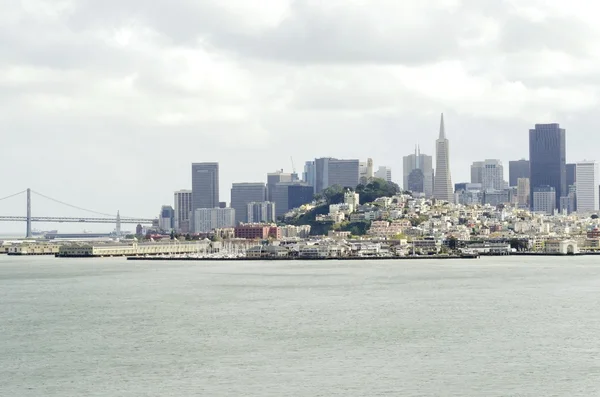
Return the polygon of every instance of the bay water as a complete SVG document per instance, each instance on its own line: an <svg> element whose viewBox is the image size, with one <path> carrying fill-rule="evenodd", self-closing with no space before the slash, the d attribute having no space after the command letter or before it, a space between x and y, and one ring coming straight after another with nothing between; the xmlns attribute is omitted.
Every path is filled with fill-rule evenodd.
<svg viewBox="0 0 600 397"><path fill-rule="evenodd" d="M70 259L0 256L0 396L302 396L600 396L600 260L596 257L499 257L470 260L255 262L151 262L116 259Z"/></svg>

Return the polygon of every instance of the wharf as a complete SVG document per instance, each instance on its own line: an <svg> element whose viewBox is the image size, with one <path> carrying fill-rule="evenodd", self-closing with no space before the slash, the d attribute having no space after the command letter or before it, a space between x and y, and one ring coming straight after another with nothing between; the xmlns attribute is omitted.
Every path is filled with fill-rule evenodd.
<svg viewBox="0 0 600 397"><path fill-rule="evenodd" d="M443 260L458 259L478 259L479 255L464 255L458 256L438 255L422 256L394 256L386 257L382 256L378 257L377 256L353 257L269 257L237 257L233 258L221 257L180 257L158 256L151 256L147 257L139 256L133 256L127 257L127 260L148 261L242 261L246 262L253 261L348 261L399 260L426 260L439 259Z"/></svg>

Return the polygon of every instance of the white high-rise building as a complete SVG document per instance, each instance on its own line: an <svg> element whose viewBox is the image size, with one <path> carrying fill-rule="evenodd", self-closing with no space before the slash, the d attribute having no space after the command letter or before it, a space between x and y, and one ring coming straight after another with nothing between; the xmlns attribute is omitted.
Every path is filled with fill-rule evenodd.
<svg viewBox="0 0 600 397"><path fill-rule="evenodd" d="M495 190L501 190L506 189L507 185L504 179L504 169L501 161L496 159L487 159L483 161L474 162L471 166L471 183L481 183L484 191Z"/></svg>
<svg viewBox="0 0 600 397"><path fill-rule="evenodd" d="M174 192L174 209L175 213L174 228L177 232L187 233L191 231L190 226L190 219L192 211L192 190L182 190Z"/></svg>
<svg viewBox="0 0 600 397"><path fill-rule="evenodd" d="M374 175L377 178L385 180L388 182L392 182L392 172L391 168L384 166L380 166Z"/></svg>
<svg viewBox="0 0 600 397"><path fill-rule="evenodd" d="M275 203L269 202L252 202L247 205L247 223L271 223L276 221Z"/></svg>
<svg viewBox="0 0 600 397"><path fill-rule="evenodd" d="M598 164L594 161L584 161L576 163L576 190L577 212L582 213L598 211L600 206L600 195L599 190L600 180L600 176Z"/></svg>
<svg viewBox="0 0 600 397"><path fill-rule="evenodd" d="M207 233L218 228L230 228L235 226L235 209L231 208L201 208L195 210L194 225L194 233Z"/></svg>
<svg viewBox="0 0 600 397"><path fill-rule="evenodd" d="M445 134L444 118L441 114L439 137L436 141L436 164L434 186L434 192L433 197L439 200L444 200L452 203L454 200L453 188L451 180L449 142Z"/></svg>

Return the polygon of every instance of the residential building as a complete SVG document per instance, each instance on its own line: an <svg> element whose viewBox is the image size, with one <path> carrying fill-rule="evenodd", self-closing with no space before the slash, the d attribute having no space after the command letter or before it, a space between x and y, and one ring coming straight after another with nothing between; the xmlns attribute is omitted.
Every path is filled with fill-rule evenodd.
<svg viewBox="0 0 600 397"><path fill-rule="evenodd" d="M434 174L432 156L420 153L420 148L417 144L415 148L415 153L407 156L403 157L403 188L411 192L424 193L426 197L431 197L433 194L433 188ZM420 170L422 172L413 172L416 170Z"/></svg>
<svg viewBox="0 0 600 397"><path fill-rule="evenodd" d="M195 214L196 209L209 208L215 208L219 206L219 164L215 162L209 163L192 163L192 213ZM195 222L195 217L191 220ZM192 230L197 230L194 226Z"/></svg>
<svg viewBox="0 0 600 397"><path fill-rule="evenodd" d="M519 178L517 181L517 202L519 207L524 208L530 208L530 182L529 178Z"/></svg>
<svg viewBox="0 0 600 397"><path fill-rule="evenodd" d="M600 183L600 176L598 164L594 161L584 161L576 163L576 190L577 212L581 213L598 212L600 205L600 200L598 187Z"/></svg>
<svg viewBox="0 0 600 397"><path fill-rule="evenodd" d="M275 203L271 202L252 202L247 204L247 221L244 223L271 223L276 221L276 216Z"/></svg>
<svg viewBox="0 0 600 397"><path fill-rule="evenodd" d="M293 181L293 175L290 173L284 173L282 169L275 172L267 174L267 201L273 202L273 193L276 184L281 183L289 183Z"/></svg>
<svg viewBox="0 0 600 397"><path fill-rule="evenodd" d="M332 158L319 158L315 160L315 180L314 193L318 193L331 186L338 185L344 188L348 187L354 189L359 183L359 160L343 160Z"/></svg>
<svg viewBox="0 0 600 397"><path fill-rule="evenodd" d="M314 196L312 187L302 182L282 182L276 184L272 189L272 200L275 204L275 214L277 218L283 215L292 209L297 208L305 204L312 202Z"/></svg>
<svg viewBox="0 0 600 397"><path fill-rule="evenodd" d="M254 202L265 202L267 194L267 189L264 183L233 183L231 191L231 207L235 209L235 220L236 224L249 222L248 217L248 204Z"/></svg>
<svg viewBox="0 0 600 397"><path fill-rule="evenodd" d="M436 166L433 197L440 200L444 200L450 202L454 201L453 186L451 181L450 158L450 153L449 142L446 136L443 114L441 116L439 137L436 141Z"/></svg>
<svg viewBox="0 0 600 397"><path fill-rule="evenodd" d="M192 190L181 190L174 192L174 200L175 222L174 226L175 230L181 233L187 233L191 231L190 222L192 211Z"/></svg>
<svg viewBox="0 0 600 397"><path fill-rule="evenodd" d="M547 215L553 215L556 208L556 192L554 187L550 186L539 186L534 188L533 199L533 211L539 213L543 213Z"/></svg>
<svg viewBox="0 0 600 397"><path fill-rule="evenodd" d="M207 233L215 229L230 228L235 226L235 209L231 208L200 208L195 210L194 215L194 233Z"/></svg>
<svg viewBox="0 0 600 397"><path fill-rule="evenodd" d="M518 186L518 179L523 178L530 179L530 161L523 159L515 161L509 161L509 186L514 187Z"/></svg>
<svg viewBox="0 0 600 397"><path fill-rule="evenodd" d="M377 172L375 172L375 177L381 179L382 179L388 182L392 182L392 173L391 168L384 166L380 166Z"/></svg>
<svg viewBox="0 0 600 397"><path fill-rule="evenodd" d="M544 186L549 186L554 188L555 196L555 209L560 205L560 199L563 195L567 195L566 172L566 130L561 128L558 123L552 124L536 124L534 129L529 129L530 175L530 187L532 195L536 188Z"/></svg>
<svg viewBox="0 0 600 397"><path fill-rule="evenodd" d="M160 230L164 231L169 232L174 229L175 223L175 212L172 206L168 205L163 205L161 208L160 215L158 219L159 225Z"/></svg>

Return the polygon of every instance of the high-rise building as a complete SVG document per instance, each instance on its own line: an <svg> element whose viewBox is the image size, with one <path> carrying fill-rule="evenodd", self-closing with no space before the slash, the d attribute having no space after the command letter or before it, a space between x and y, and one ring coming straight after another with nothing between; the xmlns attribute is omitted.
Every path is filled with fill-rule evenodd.
<svg viewBox="0 0 600 397"><path fill-rule="evenodd" d="M433 197L440 200L444 200L452 203L454 200L453 188L451 180L450 159L449 141L446 137L443 113L441 116L439 137L436 141L436 165L434 185L434 192Z"/></svg>
<svg viewBox="0 0 600 397"><path fill-rule="evenodd" d="M533 211L539 213L543 213L549 215L553 215L556 208L556 192L553 186L539 186L534 188L533 197Z"/></svg>
<svg viewBox="0 0 600 397"><path fill-rule="evenodd" d="M380 166L376 172L375 173L375 177L381 179L382 179L388 182L392 182L392 172L391 168L384 166Z"/></svg>
<svg viewBox="0 0 600 397"><path fill-rule="evenodd" d="M275 214L277 218L285 214L292 209L301 207L303 205L312 202L314 196L312 187L302 182L282 182L275 185L273 189L273 201L275 204Z"/></svg>
<svg viewBox="0 0 600 397"><path fill-rule="evenodd" d="M307 161L305 163L303 175L302 181L310 186L314 187L315 183L316 175L315 161Z"/></svg>
<svg viewBox="0 0 600 397"><path fill-rule="evenodd" d="M284 173L282 169L275 172L267 174L267 201L273 202L273 193L276 184L284 182L293 182L293 175L290 173Z"/></svg>
<svg viewBox="0 0 600 397"><path fill-rule="evenodd" d="M577 164L575 163L568 163L570 164L566 164L566 181L567 189L568 191L570 186L574 186L576 183L576 170Z"/></svg>
<svg viewBox="0 0 600 397"><path fill-rule="evenodd" d="M503 190L506 188L506 184L503 178L504 169L500 160L494 159L487 159L483 161L474 162L471 167L471 183L481 183L484 190Z"/></svg>
<svg viewBox="0 0 600 397"><path fill-rule="evenodd" d="M566 134L565 129L561 129L558 123L552 124L536 124L534 129L529 129L530 175L530 187L532 195L536 188L544 186L549 186L554 188L556 202L555 209L560 205L560 199L563 195L567 196L566 173Z"/></svg>
<svg viewBox="0 0 600 397"><path fill-rule="evenodd" d="M271 223L276 221L275 203L269 202L252 202L247 205L247 223Z"/></svg>
<svg viewBox="0 0 600 397"><path fill-rule="evenodd" d="M577 212L582 213L597 212L600 207L600 200L598 187L600 183L600 174L598 164L594 161L584 161L576 163L576 190Z"/></svg>
<svg viewBox="0 0 600 397"><path fill-rule="evenodd" d="M267 194L267 189L264 183L233 183L231 191L231 208L235 208L235 220L236 224L241 223L248 223L248 204L254 202L265 202Z"/></svg>
<svg viewBox="0 0 600 397"><path fill-rule="evenodd" d="M219 205L219 164L214 162L210 163L192 163L192 211L201 208L217 208Z"/></svg>
<svg viewBox="0 0 600 397"><path fill-rule="evenodd" d="M525 178L530 179L530 164L528 160L523 159L515 161L509 161L509 186L513 187L518 185L518 178Z"/></svg>
<svg viewBox="0 0 600 397"><path fill-rule="evenodd" d="M374 175L373 161L372 158L368 158L366 162L360 162L359 167L359 183L365 185L367 184L373 179Z"/></svg>
<svg viewBox="0 0 600 397"><path fill-rule="evenodd" d="M160 230L164 231L169 232L174 229L175 212L172 206L168 205L163 205L161 208L160 215L158 219L159 225Z"/></svg>
<svg viewBox="0 0 600 397"><path fill-rule="evenodd" d="M350 188L354 189L359 183L359 160L343 160L332 158L319 158L315 160L315 193L319 193L330 186L338 185L344 188Z"/></svg>
<svg viewBox="0 0 600 397"><path fill-rule="evenodd" d="M517 181L517 204L522 208L530 208L530 182L529 178L519 178Z"/></svg>
<svg viewBox="0 0 600 397"><path fill-rule="evenodd" d="M484 185L483 184L483 171L484 163L480 161L476 161L478 162L473 162L471 166L471 183L476 183Z"/></svg>
<svg viewBox="0 0 600 397"><path fill-rule="evenodd" d="M195 210L194 215L194 233L207 233L215 229L224 228L230 228L235 226L235 210L232 208L200 208Z"/></svg>
<svg viewBox="0 0 600 397"><path fill-rule="evenodd" d="M418 144L415 148L415 153L407 156L403 157L403 189L413 192L424 193L426 197L431 197L433 194L433 188L434 174L432 156L421 153ZM413 172L416 170L420 170L422 172Z"/></svg>
<svg viewBox="0 0 600 397"><path fill-rule="evenodd" d="M190 220L192 212L192 190L182 190L174 192L174 200L175 222L174 227L176 231L183 233L189 233L191 230Z"/></svg>

